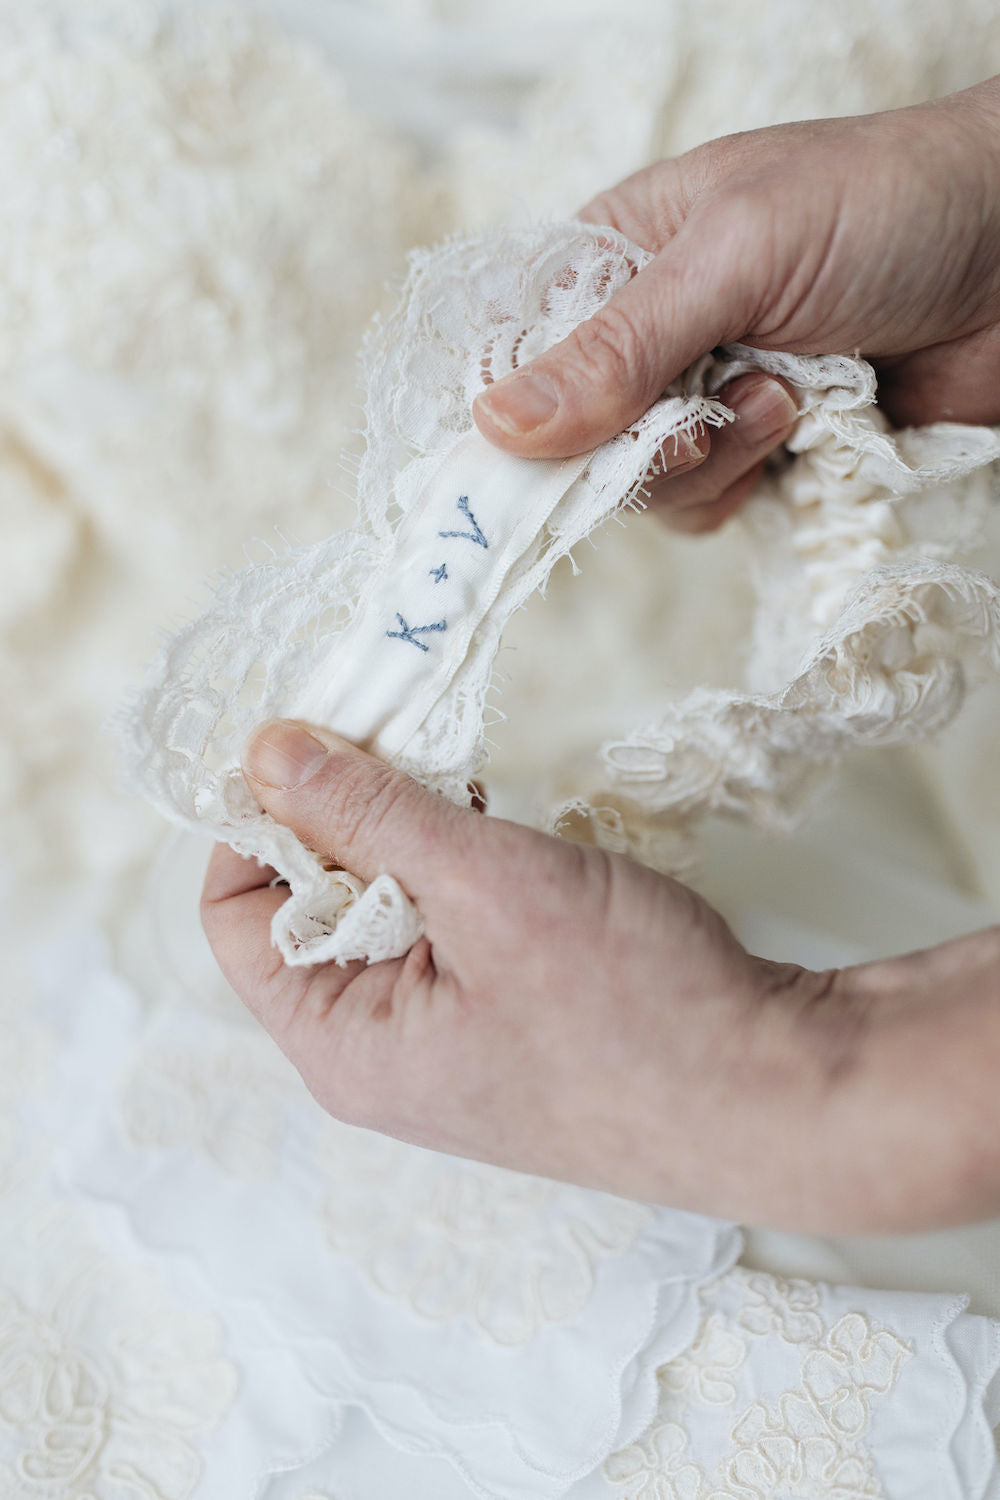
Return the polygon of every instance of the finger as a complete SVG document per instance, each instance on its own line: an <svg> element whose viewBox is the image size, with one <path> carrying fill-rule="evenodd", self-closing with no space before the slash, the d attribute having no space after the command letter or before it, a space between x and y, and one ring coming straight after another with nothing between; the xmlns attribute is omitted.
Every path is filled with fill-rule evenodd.
<svg viewBox="0 0 1000 1500"><path fill-rule="evenodd" d="M738 378L720 391L719 396L735 413L735 422L713 434L710 451L704 461L680 477L667 475L655 479L648 488L648 503L677 511L715 503L752 469L756 470L762 461L790 435L798 416L797 404L790 390L782 381L766 375L750 374Z"/></svg>
<svg viewBox="0 0 1000 1500"><path fill-rule="evenodd" d="M718 529L745 504L759 481L764 469L763 461L752 469L712 502L676 510L672 508L660 507L656 513L673 530L690 534L702 534Z"/></svg>
<svg viewBox="0 0 1000 1500"><path fill-rule="evenodd" d="M919 350L901 359L873 362L878 373L878 403L895 426L902 427L942 421L989 426L1000 422L1000 383L996 377L1000 366L1000 324L953 341Z"/></svg>
<svg viewBox="0 0 1000 1500"><path fill-rule="evenodd" d="M271 943L271 920L288 896L287 888L271 887L276 871L251 857L245 857L221 842L214 849L207 868L200 906L202 925L219 966L228 982L245 1001L251 987L247 981L250 976L262 986L270 985L283 966L281 956Z"/></svg>
<svg viewBox="0 0 1000 1500"><path fill-rule="evenodd" d="M214 905L256 890L268 888L277 877L275 869L254 857L241 854L225 843L217 843L212 852L205 874L202 897L203 902Z"/></svg>
<svg viewBox="0 0 1000 1500"><path fill-rule="evenodd" d="M411 778L324 729L285 720L273 720L257 728L244 753L244 775L261 806L279 822L292 829L302 842L368 882L382 872L392 873L414 898L454 876L456 868L464 863L474 843L479 820L469 809L461 809L428 791Z"/></svg>
<svg viewBox="0 0 1000 1500"><path fill-rule="evenodd" d="M218 965L230 986L297 1065L303 1066L298 1039L308 1036L311 1023L328 1015L331 1007L366 967L363 960L343 966L330 964L311 968L287 967L271 939L271 919L288 898L287 887L271 886L275 871L220 844L215 848L207 869L201 902L201 921Z"/></svg>
<svg viewBox="0 0 1000 1500"><path fill-rule="evenodd" d="M664 441L654 457L651 467L646 476L646 494L651 495L669 479L675 479L702 464L711 450L712 439L707 429L703 428L695 432L678 433Z"/></svg>
<svg viewBox="0 0 1000 1500"><path fill-rule="evenodd" d="M680 160L664 159L629 176L612 188L595 196L576 216L582 222L611 227L648 251L657 252L678 232L690 208L690 195ZM688 175L691 169L690 159L687 164Z"/></svg>
<svg viewBox="0 0 1000 1500"><path fill-rule="evenodd" d="M521 369L488 387L474 402L473 417L484 436L499 447L530 457L563 457L587 451L628 428L693 360L717 344L737 339L751 325L747 259L732 252L733 224L718 228L713 213L702 213L689 219L653 261L565 339Z"/></svg>

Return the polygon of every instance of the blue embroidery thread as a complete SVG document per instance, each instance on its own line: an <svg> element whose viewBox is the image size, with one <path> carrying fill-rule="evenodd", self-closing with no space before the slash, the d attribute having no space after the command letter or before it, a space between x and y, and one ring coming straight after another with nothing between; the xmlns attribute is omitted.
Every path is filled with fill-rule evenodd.
<svg viewBox="0 0 1000 1500"><path fill-rule="evenodd" d="M401 628L397 631L385 631L386 636L392 638L398 638L412 644L422 651L427 652L429 648L426 643L416 639L417 635L421 633L443 631L447 629L447 622L443 620L427 625L413 627L409 625L401 614L397 613L396 618Z"/></svg>
<svg viewBox="0 0 1000 1500"><path fill-rule="evenodd" d="M488 542L470 509L468 496L463 495L457 500L458 507L472 527L472 531L440 531L439 536L443 538L465 538L487 550Z"/></svg>
<svg viewBox="0 0 1000 1500"><path fill-rule="evenodd" d="M430 576L432 576L436 583L449 579L445 563L442 563L439 567L429 570Z"/></svg>

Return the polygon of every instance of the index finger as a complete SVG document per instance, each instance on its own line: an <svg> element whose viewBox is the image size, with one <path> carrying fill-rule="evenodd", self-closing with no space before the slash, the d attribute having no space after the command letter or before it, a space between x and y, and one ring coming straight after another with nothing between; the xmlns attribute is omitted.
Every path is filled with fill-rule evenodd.
<svg viewBox="0 0 1000 1500"><path fill-rule="evenodd" d="M267 1021L252 997L275 982L285 967L281 955L271 942L271 924L273 917L287 898L287 890L273 885L277 871L253 858L241 855L224 843L217 843L212 853L205 876L200 907L202 925L217 962L224 976L242 1000L267 1026Z"/></svg>

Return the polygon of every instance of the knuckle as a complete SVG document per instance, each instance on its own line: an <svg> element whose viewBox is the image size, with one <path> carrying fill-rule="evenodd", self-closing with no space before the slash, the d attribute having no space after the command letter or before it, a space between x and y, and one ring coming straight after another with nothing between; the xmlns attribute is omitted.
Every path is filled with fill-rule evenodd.
<svg viewBox="0 0 1000 1500"><path fill-rule="evenodd" d="M647 249L659 249L665 234L673 233L678 212L676 203L677 177L676 163L668 158L639 169L612 187L600 192L588 202L578 217L597 225L606 225L628 236Z"/></svg>
<svg viewBox="0 0 1000 1500"><path fill-rule="evenodd" d="M619 230L621 226L618 215L618 194L613 190L607 190L599 193L586 204L579 217L585 221L599 225L605 225Z"/></svg>
<svg viewBox="0 0 1000 1500"><path fill-rule="evenodd" d="M326 791L324 812L327 825L331 830L337 843L351 849L362 839L367 843L378 836L379 831L392 816L409 787L408 778L385 764L344 757L343 763L332 765Z"/></svg>
<svg viewBox="0 0 1000 1500"><path fill-rule="evenodd" d="M644 331L638 326L632 314L611 301L590 319L580 325L570 337L570 356L581 368L588 380L627 389L639 384L645 388L648 374L648 358Z"/></svg>
<svg viewBox="0 0 1000 1500"><path fill-rule="evenodd" d="M753 148L749 147L744 133L734 133L718 137L695 148L691 155L701 173L704 186L723 184L738 197L740 193L739 173L749 157L753 157Z"/></svg>

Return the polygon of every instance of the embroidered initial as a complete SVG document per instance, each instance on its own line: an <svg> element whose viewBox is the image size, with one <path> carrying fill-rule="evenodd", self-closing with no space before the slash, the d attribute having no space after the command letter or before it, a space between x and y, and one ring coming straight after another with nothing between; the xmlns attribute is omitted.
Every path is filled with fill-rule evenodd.
<svg viewBox="0 0 1000 1500"><path fill-rule="evenodd" d="M470 509L468 497L463 495L457 500L458 507L472 527L472 531L440 531L439 536L445 538L465 538L484 548L488 548L488 542Z"/></svg>
<svg viewBox="0 0 1000 1500"><path fill-rule="evenodd" d="M413 627L409 625L401 614L397 613L396 617L401 628L397 631L385 631L386 636L407 641L426 653L429 648L425 643L416 639L416 635L428 632L444 631L447 627L447 622L443 620L430 624Z"/></svg>
<svg viewBox="0 0 1000 1500"><path fill-rule="evenodd" d="M446 566L443 562L439 567L429 570L430 576L432 576L436 583L446 580L449 576L447 572Z"/></svg>

